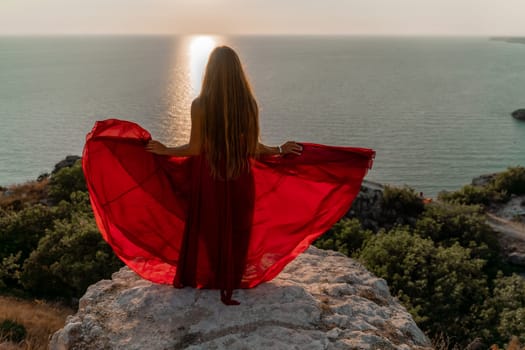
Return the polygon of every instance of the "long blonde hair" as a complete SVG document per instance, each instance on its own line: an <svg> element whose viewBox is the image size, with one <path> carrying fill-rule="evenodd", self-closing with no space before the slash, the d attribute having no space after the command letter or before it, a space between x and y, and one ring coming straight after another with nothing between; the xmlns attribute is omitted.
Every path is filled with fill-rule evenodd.
<svg viewBox="0 0 525 350"><path fill-rule="evenodd" d="M238 177L242 173L249 170L249 158L256 155L259 137L258 107L251 88L239 58L232 48L225 46L215 47L210 55L203 80L201 92L199 98L205 114L201 123L204 149L210 165L212 176L229 179Z"/></svg>

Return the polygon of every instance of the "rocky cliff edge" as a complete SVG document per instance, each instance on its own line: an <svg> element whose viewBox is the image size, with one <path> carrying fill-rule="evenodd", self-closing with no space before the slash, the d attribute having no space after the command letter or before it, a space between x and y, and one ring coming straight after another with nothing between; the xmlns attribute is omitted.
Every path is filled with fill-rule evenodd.
<svg viewBox="0 0 525 350"><path fill-rule="evenodd" d="M77 349L256 349L430 349L430 342L417 326L408 312L390 295L386 281L374 276L358 263L342 254L312 247L289 264L277 278L252 289L234 291L234 298L242 303L238 306L224 306L219 299L219 292L215 290L200 290L192 288L175 289L169 286L154 284L142 279L126 267L112 275L112 280L103 280L91 286L80 300L78 313L67 319L65 327L54 334L50 343L51 350Z"/></svg>

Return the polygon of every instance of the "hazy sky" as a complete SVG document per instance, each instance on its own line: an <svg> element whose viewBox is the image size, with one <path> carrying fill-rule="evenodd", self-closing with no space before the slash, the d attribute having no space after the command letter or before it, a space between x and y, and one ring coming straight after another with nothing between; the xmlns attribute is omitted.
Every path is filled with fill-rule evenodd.
<svg viewBox="0 0 525 350"><path fill-rule="evenodd" d="M352 34L397 35L525 35L525 0L0 0L0 35L23 34L77 34L178 33L224 34Z"/></svg>

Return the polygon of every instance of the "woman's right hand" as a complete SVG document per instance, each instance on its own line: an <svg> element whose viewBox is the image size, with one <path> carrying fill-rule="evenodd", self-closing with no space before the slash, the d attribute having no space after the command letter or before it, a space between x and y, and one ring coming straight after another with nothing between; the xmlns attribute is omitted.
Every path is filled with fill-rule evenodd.
<svg viewBox="0 0 525 350"><path fill-rule="evenodd" d="M280 146L280 148L282 151L281 155L291 154L300 155L301 155L303 149L302 145L301 145L294 141L287 141L287 142Z"/></svg>

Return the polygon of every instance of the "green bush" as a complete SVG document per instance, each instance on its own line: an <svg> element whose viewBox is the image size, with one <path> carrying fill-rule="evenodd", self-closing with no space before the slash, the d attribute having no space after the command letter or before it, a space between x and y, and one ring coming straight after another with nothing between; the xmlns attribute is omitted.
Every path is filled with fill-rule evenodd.
<svg viewBox="0 0 525 350"><path fill-rule="evenodd" d="M381 220L380 225L386 228L390 228L396 225L413 225L416 218L424 211L424 206L422 198L410 187L405 187L401 188L390 186L385 186L383 194L383 198L381 204Z"/></svg>
<svg viewBox="0 0 525 350"><path fill-rule="evenodd" d="M49 205L35 204L21 207L19 211L0 209L0 290L53 298L60 297L80 297L89 285L103 278L107 278L122 265L109 246L102 238L95 223L80 162L78 161L71 167L65 167L53 174L48 184Z"/></svg>
<svg viewBox="0 0 525 350"><path fill-rule="evenodd" d="M415 232L422 237L431 239L436 245L448 247L458 244L464 248L468 248L472 258L477 258L487 260L485 271L490 279L495 278L497 271L501 269L506 269L505 264L500 257L500 247L496 235L490 226L486 222L486 218L479 206L472 206L452 204L434 203L430 205L427 205L424 212L417 221L415 227Z"/></svg>
<svg viewBox="0 0 525 350"><path fill-rule="evenodd" d="M494 251L499 251L499 246L494 232L490 226L486 223L486 218L480 206L459 205L438 203L427 205L424 212L417 221L415 227L416 231L420 236L430 238L435 242L446 246L450 246L457 243L464 247L470 247L474 245L479 245L484 243Z"/></svg>
<svg viewBox="0 0 525 350"><path fill-rule="evenodd" d="M60 169L50 179L47 191L51 199L50 206L38 204L23 208L18 211L0 210L0 288L28 292L35 296L54 297L80 297L89 285L103 278L107 278L122 265L100 234L96 225L91 208L80 161L77 161L74 166Z"/></svg>
<svg viewBox="0 0 525 350"><path fill-rule="evenodd" d="M21 252L17 252L19 253L15 255L12 254L0 260L0 290L8 289L6 288L10 287L18 287L19 277L22 262L21 257Z"/></svg>
<svg viewBox="0 0 525 350"><path fill-rule="evenodd" d="M315 246L322 249L328 249L338 251L348 256L351 256L360 250L364 242L373 235L372 231L362 229L361 225L358 219L343 218L332 227L329 231L314 242Z"/></svg>
<svg viewBox="0 0 525 350"><path fill-rule="evenodd" d="M84 213L92 215L92 210L90 202L88 193L81 191L76 191L69 194L68 200L62 200L55 206L57 213L58 218L69 218L73 217L77 213Z"/></svg>
<svg viewBox="0 0 525 350"><path fill-rule="evenodd" d="M423 238L413 233L406 227L398 227L388 232L382 232L368 240L359 256L367 268L379 276L387 280L393 294L397 296L412 315L420 327L433 338L444 331L449 338L463 340L463 345L479 333L485 325L480 318L481 306L488 295L487 278L483 271L485 260L471 258L471 251L457 244L447 247L436 247L433 241L427 238Z"/></svg>
<svg viewBox="0 0 525 350"><path fill-rule="evenodd" d="M513 336L517 335L522 343L525 343L525 279L518 275L504 276L501 274L494 281L494 287L492 297L485 302L483 316L492 327L487 327L485 331L485 337L490 338L499 343L504 343Z"/></svg>
<svg viewBox="0 0 525 350"><path fill-rule="evenodd" d="M4 211L0 219L0 260L12 254L17 254L21 251L21 258L24 259L29 255L31 251L35 249L39 241L43 236L46 228L51 227L53 222L58 216L57 209L40 204L38 204L25 208L20 211Z"/></svg>
<svg viewBox="0 0 525 350"><path fill-rule="evenodd" d="M86 183L81 164L81 160L79 160L71 167L64 167L50 177L48 192L50 200L54 203L58 203L62 200L69 200L71 193L78 191L87 191Z"/></svg>
<svg viewBox="0 0 525 350"><path fill-rule="evenodd" d="M61 220L70 221L72 217L80 213L92 217L92 212L89 201L89 198L86 192L72 192L68 198L68 201L62 201L57 205L52 207L38 204L25 208L19 211L2 211L3 215L0 218L0 288L23 289L19 282L20 273L23 263L38 246L40 241L46 234L46 230L53 229L56 221Z"/></svg>
<svg viewBox="0 0 525 350"><path fill-rule="evenodd" d="M6 340L11 342L18 343L25 339L27 332L24 326L14 321L9 319L4 319L0 324L0 340Z"/></svg>
<svg viewBox="0 0 525 350"><path fill-rule="evenodd" d="M511 194L521 195L525 193L525 168L520 166L509 168L505 171L498 174L487 184L483 186L466 185L460 190L453 192L440 192L437 199L447 202L461 204L477 204L487 206L493 203L500 203L508 201Z"/></svg>
<svg viewBox="0 0 525 350"><path fill-rule="evenodd" d="M438 199L442 201L451 203L469 205L480 205L487 206L492 203L505 201L505 197L492 186L482 186L466 185L460 190L453 192L440 192L438 195Z"/></svg>
<svg viewBox="0 0 525 350"><path fill-rule="evenodd" d="M386 187L383 198L378 222L383 228L376 234L369 232L364 233L357 221L343 220L315 243L318 247L336 250L357 257L370 271L387 280L392 292L410 312L417 323L430 337L447 339L449 347L465 348L474 338L481 337L488 344L506 342L512 335L524 335L525 303L525 288L523 279L500 276L496 279L499 270L508 271L508 267L501 258L499 244L491 227L487 224L484 212L485 207L496 202L502 202L509 198L509 193L516 193L521 180L521 169L511 169L485 186L465 186L461 191L440 194L440 198L448 203L438 201L425 205L413 189Z"/></svg>
<svg viewBox="0 0 525 350"><path fill-rule="evenodd" d="M35 295L51 297L78 297L82 295L89 285L101 279L110 277L112 273L119 269L122 265L109 246L101 237L91 212L76 211L70 218L55 221L54 228L46 230L46 234L40 241L37 248L32 252L29 258L25 260L21 274L20 279L24 287ZM72 200L79 205L87 200L87 193L77 192L71 196L76 198Z"/></svg>
<svg viewBox="0 0 525 350"><path fill-rule="evenodd" d="M507 171L498 174L494 181L494 188L501 193L513 194L520 195L525 194L525 167L518 166L508 168Z"/></svg>

